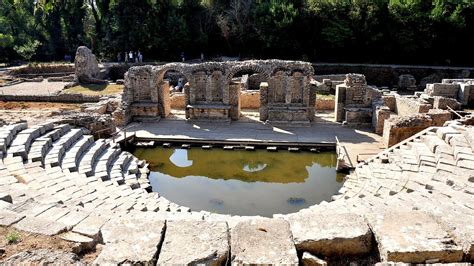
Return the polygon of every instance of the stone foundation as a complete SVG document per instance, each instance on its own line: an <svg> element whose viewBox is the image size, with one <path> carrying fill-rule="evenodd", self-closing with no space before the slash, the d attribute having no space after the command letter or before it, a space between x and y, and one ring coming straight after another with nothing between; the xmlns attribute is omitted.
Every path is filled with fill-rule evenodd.
<svg viewBox="0 0 474 266"><path fill-rule="evenodd" d="M383 135L383 140L385 147L390 147L404 140L425 129L431 126L433 122L430 116L421 114L417 114L409 116L397 117L387 119L384 124Z"/></svg>

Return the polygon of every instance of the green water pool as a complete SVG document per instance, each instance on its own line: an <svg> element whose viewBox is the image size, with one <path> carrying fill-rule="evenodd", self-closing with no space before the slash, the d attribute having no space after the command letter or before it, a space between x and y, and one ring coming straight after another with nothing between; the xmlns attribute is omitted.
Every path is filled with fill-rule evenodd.
<svg viewBox="0 0 474 266"><path fill-rule="evenodd" d="M185 149L159 148L137 148L133 151L134 155L150 163L150 182L154 190L169 200L196 211L203 210L217 213L237 215L252 215L271 216L277 213L285 214L294 212L331 198L339 189L342 185L344 175L336 173L336 152L308 153L310 152L292 153L287 151L269 152L264 150L248 151L228 151L219 149L205 150L198 148Z"/></svg>

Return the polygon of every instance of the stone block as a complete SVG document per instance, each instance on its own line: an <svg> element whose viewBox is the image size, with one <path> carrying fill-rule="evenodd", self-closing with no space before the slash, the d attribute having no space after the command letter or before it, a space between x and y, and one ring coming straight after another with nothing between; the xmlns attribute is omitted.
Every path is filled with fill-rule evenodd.
<svg viewBox="0 0 474 266"><path fill-rule="evenodd" d="M167 264L172 265L192 265L196 264L215 265L224 265L228 260L230 252L228 227L226 222L189 221L168 221L166 229L166 233L158 259L157 265Z"/></svg>
<svg viewBox="0 0 474 266"><path fill-rule="evenodd" d="M426 93L430 96L441 96L451 98L457 98L459 93L460 85L458 84L454 84L448 83L450 84L444 83L435 83L431 84L427 84L426 86L425 93Z"/></svg>
<svg viewBox="0 0 474 266"><path fill-rule="evenodd" d="M275 264L298 265L298 259L292 236L288 222L281 219L257 219L239 222L231 231L232 265L253 264Z"/></svg>
<svg viewBox="0 0 474 266"><path fill-rule="evenodd" d="M141 217L137 215L133 215L133 217L123 217L110 220L101 228L103 241L105 245L102 251L97 258L94 263L101 264L114 264L126 262L150 265L152 264L158 251L158 246L162 241L164 234L165 224L164 220L152 219L144 215Z"/></svg>
<svg viewBox="0 0 474 266"><path fill-rule="evenodd" d="M416 114L416 115L397 117L390 118L385 121L383 133L383 140L385 147L390 147L404 140L425 129L432 125L432 119L428 115Z"/></svg>
<svg viewBox="0 0 474 266"><path fill-rule="evenodd" d="M335 256L362 255L370 253L372 245L372 234L366 221L363 217L356 214L346 213L328 213L323 215L309 212L304 214L294 215L288 219L297 250L301 252L309 252L321 256Z"/></svg>
<svg viewBox="0 0 474 266"><path fill-rule="evenodd" d="M416 80L414 76L410 74L403 74L399 76L399 78L398 85L400 89L416 90Z"/></svg>
<svg viewBox="0 0 474 266"><path fill-rule="evenodd" d="M438 109L448 109L448 107L453 108L451 109L457 110L461 108L461 105L456 99L443 97L441 96L434 96L433 108Z"/></svg>
<svg viewBox="0 0 474 266"><path fill-rule="evenodd" d="M327 266L327 262L313 255L308 252L304 252L302 256L301 263L304 266Z"/></svg>
<svg viewBox="0 0 474 266"><path fill-rule="evenodd" d="M430 109L428 113L427 114L432 120L432 126L439 126L439 127L443 126L446 121L450 121L452 119L452 115L450 111L439 109Z"/></svg>
<svg viewBox="0 0 474 266"><path fill-rule="evenodd" d="M41 218L31 217L27 217L13 225L16 229L28 232L50 236L56 235L61 233L67 230L66 224L59 222L55 221L51 221L47 219Z"/></svg>
<svg viewBox="0 0 474 266"><path fill-rule="evenodd" d="M369 218L369 222L377 242L380 256L383 262L391 261L411 263L424 263L431 260L444 263L457 262L462 261L463 255L463 251L462 247L457 245L454 238L446 231L435 218L422 211L411 211L394 209L390 209L381 214L374 214L374 217Z"/></svg>

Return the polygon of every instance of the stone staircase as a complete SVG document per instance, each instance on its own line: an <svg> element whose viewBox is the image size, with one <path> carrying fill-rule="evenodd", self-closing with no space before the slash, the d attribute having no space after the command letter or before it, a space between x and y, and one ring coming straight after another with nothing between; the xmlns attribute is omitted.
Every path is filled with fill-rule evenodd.
<svg viewBox="0 0 474 266"><path fill-rule="evenodd" d="M356 166L332 201L321 203L292 214L276 215L272 218L231 216L205 212L195 212L167 200L151 190L146 162L139 160L109 140L93 140L86 130L48 123L28 129L25 123L0 127L0 151L3 158L0 162L0 225L14 227L19 230L48 235L55 235L77 244L79 250L89 249L99 243L105 244L95 263L111 263L130 262L154 264L224 263L231 260L237 264L295 264L307 262L309 254L325 257L370 256L376 249L382 262L432 263L473 262L474 256L474 128L453 123L449 126L429 128Z"/></svg>

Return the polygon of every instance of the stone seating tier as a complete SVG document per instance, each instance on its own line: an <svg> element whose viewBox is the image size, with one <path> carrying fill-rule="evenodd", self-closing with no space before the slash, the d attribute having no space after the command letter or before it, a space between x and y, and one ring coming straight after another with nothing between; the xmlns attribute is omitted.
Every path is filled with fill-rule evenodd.
<svg viewBox="0 0 474 266"><path fill-rule="evenodd" d="M375 260L414 263L465 263L474 261L474 197L474 131L472 127L452 123L444 127L431 127L356 166L355 171L346 177L345 183L331 202L324 202L291 214L275 214L273 218L232 216L191 210L171 202L149 189L147 164L127 152L122 151L108 140L97 140L80 155L79 170L86 158L90 159L92 167L90 175L61 167L62 164L25 161L21 156L8 156L0 161L0 225L13 227L17 230L58 237L74 243L78 249L84 252L100 243L102 248L95 264L117 264L125 261L144 264L166 264L221 263L227 261L236 264L287 264L296 265L314 257L327 258L357 256L360 260L379 253ZM62 149L68 158L75 144L88 133L81 129L72 129L53 142L45 157L61 161L57 154ZM5 126L0 129L13 139L24 129L14 132L11 126ZM49 132L45 132L33 140L33 144ZM105 166L108 176L102 176ZM89 154L97 154L93 157L84 157ZM10 154L8 145L5 154Z"/></svg>

